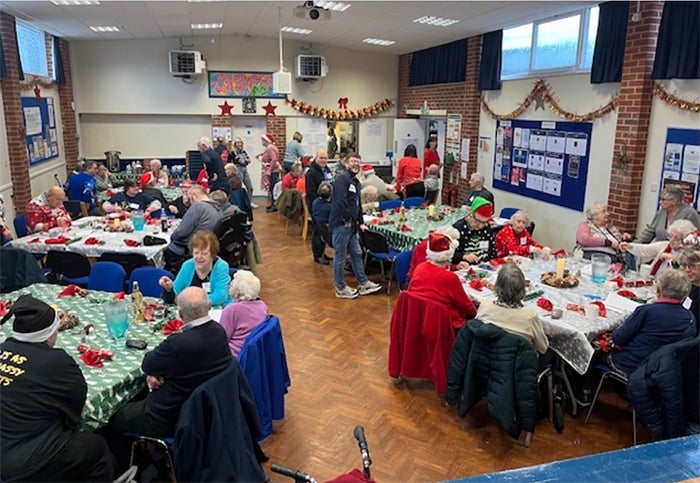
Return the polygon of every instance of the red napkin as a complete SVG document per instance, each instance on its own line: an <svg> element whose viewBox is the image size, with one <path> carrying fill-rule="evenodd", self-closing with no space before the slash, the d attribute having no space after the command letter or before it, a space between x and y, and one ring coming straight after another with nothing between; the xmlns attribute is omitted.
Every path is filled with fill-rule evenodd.
<svg viewBox="0 0 700 483"><path fill-rule="evenodd" d="M376 218L374 218L370 220L370 224L379 224L379 220Z"/></svg>
<svg viewBox="0 0 700 483"><path fill-rule="evenodd" d="M566 251L563 249L559 249L559 250L552 252L552 256L556 257L554 258L561 256L561 257L565 257L566 255Z"/></svg>
<svg viewBox="0 0 700 483"><path fill-rule="evenodd" d="M616 283L618 287L618 288L622 287L624 283L624 279L620 276L619 275L610 279L610 281L612 281Z"/></svg>
<svg viewBox="0 0 700 483"><path fill-rule="evenodd" d="M503 258L498 257L498 258L491 259L489 262L492 266L497 267L498 267L507 263L507 261Z"/></svg>
<svg viewBox="0 0 700 483"><path fill-rule="evenodd" d="M146 215L147 223L147 224L151 225L155 225L160 223L160 220L156 218L151 218L150 215Z"/></svg>
<svg viewBox="0 0 700 483"><path fill-rule="evenodd" d="M151 321L155 320L154 313L153 309L149 307L144 307L144 319L147 321Z"/></svg>
<svg viewBox="0 0 700 483"><path fill-rule="evenodd" d="M427 208L428 204L425 202L424 202L419 205L421 209L422 208Z"/></svg>
<svg viewBox="0 0 700 483"><path fill-rule="evenodd" d="M581 314L585 314L585 307L582 307L584 306L577 304L569 303L566 305L566 309L569 310L581 313Z"/></svg>
<svg viewBox="0 0 700 483"><path fill-rule="evenodd" d="M625 289L617 291L617 294L623 297L629 298L632 299L636 297L636 294L633 292Z"/></svg>
<svg viewBox="0 0 700 483"><path fill-rule="evenodd" d="M130 239L125 239L124 242L127 246L133 247L137 247L141 245L140 244L138 241Z"/></svg>
<svg viewBox="0 0 700 483"><path fill-rule="evenodd" d="M38 237L35 238L29 241L29 243L36 243L40 242L40 238Z"/></svg>
<svg viewBox="0 0 700 483"><path fill-rule="evenodd" d="M400 228L402 232L408 232L412 231L410 227L408 225L404 224L400 227Z"/></svg>
<svg viewBox="0 0 700 483"><path fill-rule="evenodd" d="M470 287L478 291L482 291L483 285L482 279L480 278L474 278L469 281L469 283Z"/></svg>
<svg viewBox="0 0 700 483"><path fill-rule="evenodd" d="M10 302L0 301L0 317L6 315L9 310L10 310L11 306Z"/></svg>
<svg viewBox="0 0 700 483"><path fill-rule="evenodd" d="M537 298L536 305L539 307L545 310L550 311L553 309L553 305L551 301L543 297Z"/></svg>
<svg viewBox="0 0 700 483"><path fill-rule="evenodd" d="M378 212L376 216L380 218L384 217L385 216L383 211L379 211L381 212Z"/></svg>
<svg viewBox="0 0 700 483"><path fill-rule="evenodd" d="M81 344L76 348L80 354L83 354L90 351L96 353L101 359L106 360L112 360L114 356L114 351L109 350L105 349L94 349L85 344Z"/></svg>
<svg viewBox="0 0 700 483"><path fill-rule="evenodd" d="M72 239L64 236L58 236L60 237L46 239L44 242L46 244L64 244L71 240Z"/></svg>
<svg viewBox="0 0 700 483"><path fill-rule="evenodd" d="M85 245L103 245L105 242L94 237L88 237L84 242Z"/></svg>
<svg viewBox="0 0 700 483"><path fill-rule="evenodd" d="M182 321L178 319L174 319L168 322L167 322L163 328L163 334L165 335L169 335L173 333L178 332L183 325L184 325Z"/></svg>
<svg viewBox="0 0 700 483"><path fill-rule="evenodd" d="M400 207L397 207L392 210L396 213L400 213Z"/></svg>
<svg viewBox="0 0 700 483"><path fill-rule="evenodd" d="M113 296L113 300L124 300L125 298L125 293L124 291L120 291Z"/></svg>
<svg viewBox="0 0 700 483"><path fill-rule="evenodd" d="M95 367L99 368L103 367L103 363L102 358L97 350L88 348L84 352L80 354L80 358L84 364L90 367Z"/></svg>
<svg viewBox="0 0 700 483"><path fill-rule="evenodd" d="M59 297L76 296L78 287L76 285L70 284L72 285L69 285L57 295Z"/></svg>
<svg viewBox="0 0 700 483"><path fill-rule="evenodd" d="M105 193L107 197L110 197L114 195L114 191L110 189L107 189Z"/></svg>
<svg viewBox="0 0 700 483"><path fill-rule="evenodd" d="M606 307L603 302L599 301L592 301L591 304L599 307L599 316L604 317L606 317L607 313L607 311Z"/></svg>

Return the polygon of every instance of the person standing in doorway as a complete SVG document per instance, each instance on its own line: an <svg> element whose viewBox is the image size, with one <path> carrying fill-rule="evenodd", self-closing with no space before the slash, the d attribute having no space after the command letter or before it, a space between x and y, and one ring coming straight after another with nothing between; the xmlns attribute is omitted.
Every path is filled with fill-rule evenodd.
<svg viewBox="0 0 700 483"><path fill-rule="evenodd" d="M292 165L296 162L301 162L301 160L305 155L303 148L301 144L303 137L301 133L297 131L293 134L293 138L287 145L286 150L284 156L284 169L285 173L290 172Z"/></svg>

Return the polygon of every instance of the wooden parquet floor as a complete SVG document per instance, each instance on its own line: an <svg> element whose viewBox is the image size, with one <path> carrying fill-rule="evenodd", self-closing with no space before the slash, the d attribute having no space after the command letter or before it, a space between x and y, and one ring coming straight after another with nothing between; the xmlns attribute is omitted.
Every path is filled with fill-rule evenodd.
<svg viewBox="0 0 700 483"><path fill-rule="evenodd" d="M390 297L383 291L353 300L337 299L334 294L331 267L313 263L309 239L305 242L301 239L299 227L290 227L288 236L277 213L266 213L260 201L261 208L256 210L254 228L265 259L258 272L262 282L262 297L281 322L292 384L286 399L286 419L275 423L275 432L261 444L272 461L308 473L322 482L361 466L360 452L352 434L356 424L364 426L372 461L372 475L378 482L418 482L439 481L542 463L622 448L632 444L631 415L623 398L614 391L604 392L589 425L583 425L584 413L574 418L567 412L563 434L557 434L550 422L544 418L539 423L530 448L506 435L481 404L472 411L479 427L464 429L454 410L445 409L431 383L412 380L410 387L395 385L387 372L388 333L391 314L397 295L394 286ZM292 481L270 472L268 463L264 468L273 482ZM640 427L640 442L649 441L646 432ZM585 481L585 475L570 475L572 481ZM371 279L379 282L380 274L370 274ZM348 283L356 286L355 277L349 276Z"/></svg>

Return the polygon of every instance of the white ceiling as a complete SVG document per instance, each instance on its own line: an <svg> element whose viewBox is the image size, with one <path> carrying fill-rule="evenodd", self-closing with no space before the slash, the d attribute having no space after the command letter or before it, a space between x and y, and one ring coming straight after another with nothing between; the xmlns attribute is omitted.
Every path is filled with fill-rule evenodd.
<svg viewBox="0 0 700 483"><path fill-rule="evenodd" d="M102 0L98 6L58 6L49 1L0 1L0 9L27 22L36 28L69 40L91 40L208 37L215 37L231 35L270 38L277 38L281 13L281 25L311 29L310 35L284 34L283 38L346 49L401 54L429 47L550 16L560 14L598 3L590 1L351 1L351 7L343 12L332 12L330 21L295 19L294 9L305 2L264 1L128 1ZM446 27L439 27L417 24L412 21L425 15L457 19L459 23ZM191 23L223 22L223 28L215 30L191 30ZM88 26L111 25L122 27L123 31L115 33L94 33ZM392 40L397 43L387 47L366 44L361 41L369 37Z"/></svg>

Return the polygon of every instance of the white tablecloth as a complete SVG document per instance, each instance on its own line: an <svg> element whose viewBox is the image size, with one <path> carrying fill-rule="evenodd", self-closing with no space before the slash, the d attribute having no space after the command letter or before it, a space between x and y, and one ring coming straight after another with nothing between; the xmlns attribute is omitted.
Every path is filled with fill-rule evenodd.
<svg viewBox="0 0 700 483"><path fill-rule="evenodd" d="M75 221L69 230L61 232L57 229L52 230L49 234L35 233L9 242L12 247L23 249L33 253L45 253L51 250L78 252L90 257L98 257L106 252L133 253L143 254L147 259L152 260L156 266L160 267L164 266L163 252L170 240L170 235L175 226L171 226L167 232L162 232L159 224L145 226L143 231L134 231L130 233L120 232L106 232L99 227L98 223L101 217L85 217ZM143 239L147 234L166 240L166 244L147 246L143 246ZM45 240L59 235L70 238L74 241L63 244L44 244ZM103 245L85 245L85 240L92 237L105 241ZM136 247L131 247L125 244L126 239L137 241L141 244ZM178 223L179 221L170 220L174 223Z"/></svg>

